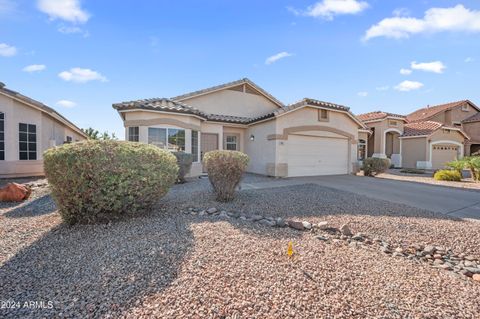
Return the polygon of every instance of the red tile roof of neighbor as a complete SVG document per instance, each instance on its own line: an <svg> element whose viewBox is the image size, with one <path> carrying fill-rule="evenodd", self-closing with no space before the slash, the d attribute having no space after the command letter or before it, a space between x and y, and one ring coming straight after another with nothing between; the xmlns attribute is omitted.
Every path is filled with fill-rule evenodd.
<svg viewBox="0 0 480 319"><path fill-rule="evenodd" d="M452 102L444 104L426 107L413 112L406 116L409 122L416 122L426 120L439 113L462 105L468 103L478 110L480 111L471 101L467 100L462 100L460 101Z"/></svg>
<svg viewBox="0 0 480 319"><path fill-rule="evenodd" d="M416 122L405 124L404 129L404 133L400 136L404 137L415 136L427 136L431 134L437 130L441 128L449 130L453 130L457 131L468 139L469 139L465 132L455 127L447 126L439 122L433 121L422 121L420 122Z"/></svg>
<svg viewBox="0 0 480 319"><path fill-rule="evenodd" d="M462 123L467 123L480 121L480 112L478 113L477 113L462 121Z"/></svg>
<svg viewBox="0 0 480 319"><path fill-rule="evenodd" d="M383 119L387 117L393 117L402 118L406 118L404 117L406 116L397 114L380 111L375 111L371 112L358 115L356 116L362 121L369 121Z"/></svg>
<svg viewBox="0 0 480 319"><path fill-rule="evenodd" d="M433 121L424 121L422 122L418 122L406 124L404 127L404 132L401 136L418 136L429 135L441 127L442 127L442 123L437 122Z"/></svg>

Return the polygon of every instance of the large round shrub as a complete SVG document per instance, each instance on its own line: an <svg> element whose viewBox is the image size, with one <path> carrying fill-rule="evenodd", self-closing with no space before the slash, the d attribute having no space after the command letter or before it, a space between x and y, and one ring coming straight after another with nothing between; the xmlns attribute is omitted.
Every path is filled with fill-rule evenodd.
<svg viewBox="0 0 480 319"><path fill-rule="evenodd" d="M389 168L391 164L390 159L386 158L368 158L363 161L363 167L362 167L365 176L369 176L372 177L376 175L384 172Z"/></svg>
<svg viewBox="0 0 480 319"><path fill-rule="evenodd" d="M238 186L241 180L242 176L246 169L250 158L242 152L221 150L208 152L204 156L204 163L211 183L219 201L229 201L233 199L236 187Z"/></svg>
<svg viewBox="0 0 480 319"><path fill-rule="evenodd" d="M48 150L44 153L44 166L53 196L58 206L63 220L68 224L102 222L134 215L148 209L167 193L177 176L178 169L175 156L169 152L154 146L140 143L117 141L99 141L89 140L82 142L68 144Z"/></svg>

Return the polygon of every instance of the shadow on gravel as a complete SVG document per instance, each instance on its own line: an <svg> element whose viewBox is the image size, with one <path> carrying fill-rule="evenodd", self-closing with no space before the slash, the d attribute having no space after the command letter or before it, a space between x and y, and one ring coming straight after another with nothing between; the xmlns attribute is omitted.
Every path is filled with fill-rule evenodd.
<svg viewBox="0 0 480 319"><path fill-rule="evenodd" d="M20 303L21 309L0 309L0 317L5 318L72 317L82 318L91 317L103 317L107 314L117 317L123 309L135 304L148 295L157 293L168 287L177 276L182 260L194 243L188 225L182 216L163 216L157 214L152 216L133 219L108 225L86 225L70 227L61 225L53 229L37 241L19 252L0 268L0 301L12 300ZM53 309L42 309L22 308L25 302L43 302L48 307L48 301L53 302Z"/></svg>
<svg viewBox="0 0 480 319"><path fill-rule="evenodd" d="M16 218L31 217L49 214L57 210L56 206L53 200L50 195L45 195L28 202L24 205L19 206L7 212L4 216L12 218ZM17 205L20 203L14 203Z"/></svg>

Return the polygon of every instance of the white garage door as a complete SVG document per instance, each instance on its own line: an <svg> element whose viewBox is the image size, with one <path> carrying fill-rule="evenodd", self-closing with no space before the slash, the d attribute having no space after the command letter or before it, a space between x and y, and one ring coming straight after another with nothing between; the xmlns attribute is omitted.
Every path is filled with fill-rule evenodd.
<svg viewBox="0 0 480 319"><path fill-rule="evenodd" d="M447 163L457 159L458 151L459 146L450 144L441 145L437 144L432 146L432 169L440 169L445 168L446 164Z"/></svg>
<svg viewBox="0 0 480 319"><path fill-rule="evenodd" d="M348 148L349 144L347 139L320 137L311 136L289 135L288 140L288 176L306 176L327 175L348 174Z"/></svg>

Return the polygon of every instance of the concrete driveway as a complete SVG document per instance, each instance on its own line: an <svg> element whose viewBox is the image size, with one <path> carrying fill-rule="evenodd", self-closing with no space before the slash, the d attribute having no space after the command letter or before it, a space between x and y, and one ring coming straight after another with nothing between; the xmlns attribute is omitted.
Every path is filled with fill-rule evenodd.
<svg viewBox="0 0 480 319"><path fill-rule="evenodd" d="M355 193L368 197L407 205L452 216L480 220L480 192L418 183L348 175L305 177L281 179L263 179L248 181L242 183L242 189L257 189L298 185L309 183Z"/></svg>

